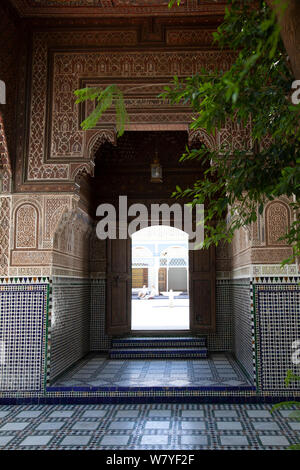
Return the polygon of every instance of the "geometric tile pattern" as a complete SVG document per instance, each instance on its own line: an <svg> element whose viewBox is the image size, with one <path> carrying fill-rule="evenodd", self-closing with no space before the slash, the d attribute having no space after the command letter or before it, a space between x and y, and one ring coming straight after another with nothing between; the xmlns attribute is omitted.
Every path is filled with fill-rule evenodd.
<svg viewBox="0 0 300 470"><path fill-rule="evenodd" d="M74 390L78 387L126 387L130 388L139 387L187 387L207 387L208 389L217 387L249 387L250 383L237 364L229 354L211 354L208 359L188 360L161 359L151 360L110 360L104 355L92 354L78 363L54 382L50 387L69 387Z"/></svg>
<svg viewBox="0 0 300 470"><path fill-rule="evenodd" d="M206 341L205 337L181 336L183 337L160 337L162 336L156 337L153 336L149 337L134 337L126 336L128 337L113 338L112 343L112 348L124 348L133 347L135 348L140 347L144 348L151 347L151 348L156 347L156 348L161 347L163 348L168 347L195 347L206 347Z"/></svg>
<svg viewBox="0 0 300 470"><path fill-rule="evenodd" d="M0 390L13 391L38 391L43 388L46 338L45 326L47 316L48 284L0 284Z"/></svg>
<svg viewBox="0 0 300 470"><path fill-rule="evenodd" d="M96 279L91 281L91 307L90 330L90 351L106 351L110 349L111 345L111 338L105 332L105 311L106 299L105 295L106 291L106 279Z"/></svg>
<svg viewBox="0 0 300 470"><path fill-rule="evenodd" d="M216 332L207 335L207 343L209 351L233 351L232 317L231 298L231 285L229 280L217 280L216 287ZM111 338L105 334L105 297L106 281L103 279L91 280L91 323L90 342L92 351L106 351L110 349L111 343Z"/></svg>
<svg viewBox="0 0 300 470"><path fill-rule="evenodd" d="M292 353L292 343L300 338L300 287L296 284L286 284L254 284L254 308L256 323L256 330L255 328L257 351L257 362L259 385L260 389L268 391L285 389L292 390L300 390L300 382L295 381L290 384L288 388L285 385L284 380L288 369L293 369L295 373L299 373L299 366L294 366L291 359Z"/></svg>
<svg viewBox="0 0 300 470"><path fill-rule="evenodd" d="M169 337L157 336L159 337L134 337L126 336L128 337L114 338L113 337L111 347L108 354L109 359L161 359L194 359L207 358L206 337L192 337L194 336L177 337L173 336Z"/></svg>
<svg viewBox="0 0 300 470"><path fill-rule="evenodd" d="M209 351L233 351L233 330L232 307L231 292L232 288L230 280L216 280L216 332L207 335L207 346Z"/></svg>
<svg viewBox="0 0 300 470"><path fill-rule="evenodd" d="M51 324L50 373L50 379L53 379L64 371L82 357L89 351L89 342L90 330L89 326L90 296L90 285L89 280L70 278L72 279L54 277L52 285L52 301Z"/></svg>
<svg viewBox="0 0 300 470"><path fill-rule="evenodd" d="M253 381L255 376L253 364L253 340L252 323L251 300L251 287L249 279L233 280L232 289L232 303L234 330L234 350L235 356L246 372Z"/></svg>
<svg viewBox="0 0 300 470"><path fill-rule="evenodd" d="M35 450L54 449L74 450L78 449L119 450L205 450L281 450L300 442L300 428L297 421L288 417L291 411L283 410L270 414L271 405L235 404L162 404L106 405L102 404L90 405L52 405L0 406L0 450Z"/></svg>
<svg viewBox="0 0 300 470"><path fill-rule="evenodd" d="M207 358L207 350L205 347L197 348L186 348L184 349L178 345L172 348L171 347L165 348L143 348L133 349L135 348L127 349L123 348L119 349L112 348L109 352L109 358L112 359L165 359L192 359Z"/></svg>
<svg viewBox="0 0 300 470"><path fill-rule="evenodd" d="M290 399L299 397L299 382L293 382L288 389L284 385L284 379L287 368L292 368L290 349L292 341L299 338L299 287L296 278L253 278L253 289L250 294L254 301L252 316L255 321L256 357L259 390L257 395L254 389L226 385L226 391L215 385L184 387L174 386L168 389L156 387L140 388L118 386L109 391L106 385L97 387L87 395L92 399L100 398L107 402L118 402L137 403L139 399L151 402L167 401L169 397L180 404L180 397L191 401L200 400L207 403L212 396L219 401L233 402L233 397L243 397L252 401L255 397L259 400L287 397ZM1 371L0 390L1 400L10 399L25 399L29 402L41 398L74 402L76 398L86 396L86 391L44 391L47 307L49 284L49 278L24 278L0 278L0 343ZM59 296L61 304L57 310L62 312L67 323L68 339L73 331L75 313L79 304L81 327L86 331L87 345L89 332L86 308L90 299L89 281L63 278L62 282L66 282L69 286L73 283L72 289L67 289L68 295L65 301L63 288ZM218 282L217 286L224 294L225 311L230 311L230 292L235 281ZM67 355L73 349L69 348L59 355L62 367L56 376L67 369L66 361ZM249 334L243 330L245 334L240 343L240 350L243 355L249 346ZM238 279L237 289L247 292L248 279L245 283ZM246 310L241 313L241 323L236 326L243 329L246 324ZM246 374L248 368L237 357ZM243 309L244 305L236 303L236 310ZM101 281L101 289L103 294L105 282ZM83 355L69 362L70 366ZM51 360L51 366L55 368L55 362ZM80 323L77 318L76 329ZM222 308L222 301L217 308Z"/></svg>

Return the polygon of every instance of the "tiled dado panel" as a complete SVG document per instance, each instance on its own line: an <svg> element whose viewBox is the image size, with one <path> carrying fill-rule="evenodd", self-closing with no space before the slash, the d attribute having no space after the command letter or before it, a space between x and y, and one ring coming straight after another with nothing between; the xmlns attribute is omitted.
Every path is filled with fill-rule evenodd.
<svg viewBox="0 0 300 470"><path fill-rule="evenodd" d="M89 351L90 331L90 281L85 279L81 279L54 277L52 285L52 303L51 326L50 370L50 380L52 380L85 355Z"/></svg>
<svg viewBox="0 0 300 470"><path fill-rule="evenodd" d="M38 279L32 280L27 278L17 279L0 280L0 391L22 391L37 392L42 390L44 386L45 368L45 356L47 336L47 318L49 283Z"/></svg>
<svg viewBox="0 0 300 470"><path fill-rule="evenodd" d="M236 358L242 366L250 379L255 380L253 345L253 327L252 329L253 320L251 308L251 288L250 279L238 279L233 281L232 282L231 290L232 302L233 321L234 341L234 351Z"/></svg>
<svg viewBox="0 0 300 470"><path fill-rule="evenodd" d="M105 334L105 318L106 296L106 279L92 279L91 282L91 306L90 329L90 351L99 351L103 350L105 351L109 349L111 345L111 338Z"/></svg>
<svg viewBox="0 0 300 470"><path fill-rule="evenodd" d="M207 335L207 345L209 351L232 351L233 347L232 309L231 304L231 285L230 280L216 280L216 333Z"/></svg>
<svg viewBox="0 0 300 470"><path fill-rule="evenodd" d="M259 279L259 283L253 283L253 290L257 364L257 378L260 391L284 390L289 391L300 390L300 382L295 381L291 383L289 387L286 387L284 382L287 370L291 369L300 376L300 365L297 366L292 363L292 343L300 338L300 288L299 284L300 278L282 278L270 279Z"/></svg>
<svg viewBox="0 0 300 470"><path fill-rule="evenodd" d="M211 351L232 351L233 345L232 320L231 297L231 285L229 280L217 280L216 291L216 312L217 317L216 328L216 333L207 336L208 349ZM91 280L91 314L90 347L91 351L109 350L111 338L105 334L105 307L106 303L105 296L105 291L106 283L105 279Z"/></svg>

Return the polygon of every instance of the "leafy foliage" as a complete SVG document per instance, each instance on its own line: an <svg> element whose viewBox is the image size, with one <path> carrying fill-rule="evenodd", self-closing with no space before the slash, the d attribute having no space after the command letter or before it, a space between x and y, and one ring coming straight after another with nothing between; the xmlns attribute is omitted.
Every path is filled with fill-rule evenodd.
<svg viewBox="0 0 300 470"><path fill-rule="evenodd" d="M210 168L205 171L204 178L195 182L194 187L185 189L177 188L174 197L189 197L194 203L205 203L206 211L206 234L205 245L218 244L222 239L231 240L235 231L242 226L246 226L257 219L267 201L286 195L291 199L290 207L295 215L299 209L300 185L300 131L299 127L300 105L292 105L289 99L293 78L286 52L280 37L280 30L275 14L264 1L259 1L259 7L254 9L251 0L230 0L230 8L226 9L225 20L214 35L214 39L220 48L236 51L235 59L229 70L202 70L198 75L182 80L175 76L171 87L167 87L161 96L175 104L181 102L190 105L197 115L191 125L192 129L205 129L211 133L231 122L246 126L251 120L252 128L252 149L243 144L238 148L207 149L204 145L199 150L187 149L182 159L198 159L206 169L209 162ZM294 220L284 239L293 246L293 254L286 262L292 262L300 252L300 229L299 220ZM229 212L226 222L224 216L228 206ZM262 146L263 141L268 141L270 145Z"/></svg>
<svg viewBox="0 0 300 470"><path fill-rule="evenodd" d="M176 3L178 7L180 5L181 1L182 0L170 0L168 6L169 8L173 8L171 7Z"/></svg>
<svg viewBox="0 0 300 470"><path fill-rule="evenodd" d="M120 90L116 85L112 84L104 89L98 88L86 88L77 90L74 92L77 97L76 104L78 104L89 100L97 102L94 111L81 123L82 130L87 130L95 127L105 111L111 107L114 103L116 111L116 125L119 136L123 134L125 126L128 121L128 117L125 106L123 93Z"/></svg>
<svg viewBox="0 0 300 470"><path fill-rule="evenodd" d="M233 63L229 70L203 70L198 74L183 80L175 76L171 86L167 87L160 96L174 104L182 102L191 106L196 115L191 125L192 129L205 129L211 133L230 122L245 126L251 121L252 127L251 135L252 147L247 149L246 142L241 142L240 148L207 149L204 145L199 149L187 149L181 160L197 158L204 168L203 179L195 181L194 187L182 189L178 185L173 195L175 198L188 197L192 204L205 203L206 211L205 221L206 233L204 245L217 244L224 240L231 241L235 230L252 223L262 212L266 202L284 195L290 198L290 206L294 214L299 214L300 182L300 105L293 105L289 99L293 77L286 52L280 37L280 29L275 14L263 0L258 1L254 9L252 0L229 0L224 21L213 37L219 48L233 51ZM85 89L76 91L77 101L96 100L97 104L95 110L82 124L83 130L94 127L103 114L114 102L116 106L118 134L122 134L128 119L121 91L114 84L104 89ZM293 262L300 253L300 223L295 215L290 228L283 238L293 247L293 255L284 262ZM169 7L180 4L180 0L170 0ZM283 6L285 0L276 0ZM269 145L263 145L267 140Z"/></svg>
<svg viewBox="0 0 300 470"><path fill-rule="evenodd" d="M289 386L292 381L300 381L300 376L296 375L290 368L287 372L285 380L285 385L288 386Z"/></svg>

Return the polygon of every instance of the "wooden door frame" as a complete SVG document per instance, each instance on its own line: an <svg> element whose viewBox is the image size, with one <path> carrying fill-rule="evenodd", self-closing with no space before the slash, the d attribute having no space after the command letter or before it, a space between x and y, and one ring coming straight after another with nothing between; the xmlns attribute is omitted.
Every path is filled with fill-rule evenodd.
<svg viewBox="0 0 300 470"><path fill-rule="evenodd" d="M176 336L176 334L183 336L185 335L188 336L201 333L205 334L215 331L215 315L214 317L213 328L208 328L204 327L203 330L198 330L193 333L192 324L191 298L191 293L192 285L191 278L192 280L191 272L191 268L190 261L188 261L188 268L187 271L189 291L189 329L187 330L133 330L130 327L130 334L133 336L138 336L142 335L147 336L147 335L152 336L156 334L161 335L172 336ZM158 223L154 225L149 218L148 221L148 227L159 225L162 225L161 220L157 221ZM216 285L212 297L212 302L215 302L216 294ZM130 317L132 321L132 297L131 299ZM215 270L215 256L213 256L213 267ZM188 260L190 259L189 253L191 252L188 248ZM185 233L184 230L180 229ZM169 221L172 222L172 219ZM132 244L132 238L131 241Z"/></svg>
<svg viewBox="0 0 300 470"><path fill-rule="evenodd" d="M192 277L190 260L190 256L188 256L189 262L187 275L188 273L189 297L189 330L132 330L132 274L130 277L130 299L129 306L130 314L129 324L130 326L128 332L131 336L141 336L139 335L148 336L158 335L173 336L179 335L182 336L187 336L212 333L215 331L216 323L215 305L216 295L216 283L214 286L214 291L211 297L211 303L214 303L213 310L213 323L208 327L199 328L196 330L192 329L193 322L192 321L191 301L192 297L192 283L191 281ZM159 225L164 225L161 220L157 220L155 224L150 219L143 221L148 223L148 227ZM214 274L215 276L215 247L210 247L210 250L214 250L214 253L212 257ZM131 255L128 267L131 273L132 265L132 257ZM130 237L130 253L132 253L132 240ZM108 307L108 298L106 298L106 311ZM172 222L172 218L171 218L169 227L173 227ZM107 266L111 262L107 259ZM189 254L193 250L188 250ZM130 218L128 218L128 223L130 222ZM142 230L140 228L136 231Z"/></svg>
<svg viewBox="0 0 300 470"><path fill-rule="evenodd" d="M132 278L131 267L132 263L131 248L131 240L126 239L119 240L121 239L112 240L108 239L106 242L107 264L106 289L106 304L105 327L106 334L114 336L121 335L131 331L131 313L132 291ZM114 301L112 293L115 281L118 285L119 282L125 284L126 290L126 305L124 305L126 316L125 315L126 322L114 325L113 324L113 310L112 306ZM119 242L125 243L126 255L126 261L123 265L127 267L123 271L117 272L112 269L112 252L114 243L118 241ZM119 303L120 297L117 296L116 297Z"/></svg>

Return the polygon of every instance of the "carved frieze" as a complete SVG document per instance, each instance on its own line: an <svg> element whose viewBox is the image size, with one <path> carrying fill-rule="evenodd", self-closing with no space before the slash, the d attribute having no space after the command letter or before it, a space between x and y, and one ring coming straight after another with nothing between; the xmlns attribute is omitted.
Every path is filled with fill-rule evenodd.
<svg viewBox="0 0 300 470"><path fill-rule="evenodd" d="M224 12L226 1L222 0L207 0L203 1L195 0L181 0L180 5L170 10L168 7L168 0L70 0L66 0L59 2L55 0L11 0L22 16L65 17L80 17L84 16L89 17L101 17L106 16L110 17L135 16L175 16L200 14L209 15L222 15Z"/></svg>
<svg viewBox="0 0 300 470"><path fill-rule="evenodd" d="M9 260L9 235L10 231L9 230L10 226L11 198L10 196L1 196L0 199L0 276L8 276Z"/></svg>
<svg viewBox="0 0 300 470"><path fill-rule="evenodd" d="M26 203L19 206L16 211L15 218L15 249L36 249L38 246L38 223L39 223L37 210L35 206L31 204Z"/></svg>
<svg viewBox="0 0 300 470"><path fill-rule="evenodd" d="M35 34L33 44L31 112L30 116L31 128L28 153L28 168L27 177L28 181L49 180L71 181L76 175L76 168L70 168L70 161L79 161L75 165L81 166L84 160L89 158L87 134L80 129L80 107L76 105L73 92L87 78L99 86L123 80L121 84L125 89L125 96L128 101L130 120L132 124L140 123L145 124L189 124L192 116L190 110L182 110L170 107L160 108L155 94L175 75L186 76L196 73L203 67L211 70L217 67L228 68L232 60L232 53L216 51L146 51L142 50L132 51L89 52L75 51L81 45L97 45L99 32L73 31L57 32L39 32ZM114 115L106 112L101 123L102 127L112 130L114 126ZM52 93L49 98L49 85ZM54 51L59 45L60 51ZM109 33L103 30L102 35ZM130 79L127 84L124 79ZM47 67L50 60L50 69Z"/></svg>
<svg viewBox="0 0 300 470"><path fill-rule="evenodd" d="M9 157L9 153L7 143L3 119L1 112L0 113L0 176L1 178L0 193L9 193L11 189L11 178L12 174L11 167L11 162Z"/></svg>
<svg viewBox="0 0 300 470"><path fill-rule="evenodd" d="M286 240L280 240L287 232L289 228L290 222L290 210L286 204L280 201L275 201L270 203L267 207L265 212L266 216L267 240L267 245L275 246L286 245Z"/></svg>

